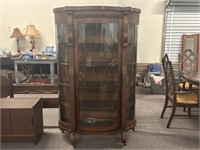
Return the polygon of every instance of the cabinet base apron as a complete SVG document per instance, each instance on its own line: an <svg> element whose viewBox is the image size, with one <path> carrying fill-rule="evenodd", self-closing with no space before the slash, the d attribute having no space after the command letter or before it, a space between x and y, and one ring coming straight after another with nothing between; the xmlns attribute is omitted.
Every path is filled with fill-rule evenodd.
<svg viewBox="0 0 200 150"><path fill-rule="evenodd" d="M76 144L76 133L85 134L93 135L102 134L109 134L119 132L121 132L121 141L124 145L125 147L126 143L126 138L127 134L126 136L127 133L126 132L130 130L133 130L133 132L135 128L137 123L136 124L136 120L134 120L132 121L127 124L126 123L126 127L125 130L117 129L111 130L107 131L109 130L102 132L103 131L99 132L95 132L97 131L91 132L93 131L88 131L76 130L76 132L71 131L69 125L68 125L65 123L61 121L59 121L59 127L62 133L67 132L71 134L71 144L74 145Z"/></svg>

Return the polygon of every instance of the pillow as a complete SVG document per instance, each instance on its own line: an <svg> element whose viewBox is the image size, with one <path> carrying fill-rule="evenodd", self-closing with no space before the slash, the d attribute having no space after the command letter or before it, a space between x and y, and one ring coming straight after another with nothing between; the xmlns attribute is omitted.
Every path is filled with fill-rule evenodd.
<svg viewBox="0 0 200 150"><path fill-rule="evenodd" d="M11 72L12 74L12 81L15 82L15 71L13 70L1 69L0 72L0 76L3 76L7 78L8 80L8 72ZM25 74L24 74L19 71L18 72L18 76L19 82L22 82L27 78Z"/></svg>

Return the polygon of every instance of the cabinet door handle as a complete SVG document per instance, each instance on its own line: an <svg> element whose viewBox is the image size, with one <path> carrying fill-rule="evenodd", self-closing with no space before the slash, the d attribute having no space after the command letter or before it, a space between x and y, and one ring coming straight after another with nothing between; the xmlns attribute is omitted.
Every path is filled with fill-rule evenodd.
<svg viewBox="0 0 200 150"><path fill-rule="evenodd" d="M33 122L34 124L33 120L33 117L31 117L30 120L30 126L33 127Z"/></svg>

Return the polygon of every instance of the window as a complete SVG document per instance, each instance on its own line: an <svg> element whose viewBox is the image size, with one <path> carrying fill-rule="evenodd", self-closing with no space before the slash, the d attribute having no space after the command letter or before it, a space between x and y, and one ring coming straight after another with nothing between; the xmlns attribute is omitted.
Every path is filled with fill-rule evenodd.
<svg viewBox="0 0 200 150"><path fill-rule="evenodd" d="M200 33L200 0L196 0L195 2L190 0L180 0L171 0L166 7L165 27L164 44L164 53L168 54L171 61L176 62L178 61L178 55L182 50L182 35L185 34L189 35L192 34Z"/></svg>

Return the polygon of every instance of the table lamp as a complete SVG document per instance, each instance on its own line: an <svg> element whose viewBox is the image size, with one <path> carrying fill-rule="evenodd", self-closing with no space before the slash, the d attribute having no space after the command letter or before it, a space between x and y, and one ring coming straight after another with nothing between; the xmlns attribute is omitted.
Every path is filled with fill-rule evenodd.
<svg viewBox="0 0 200 150"><path fill-rule="evenodd" d="M22 35L22 34L18 28L15 28L11 36L9 37L12 38L16 38L17 44L17 53L21 53L19 43L19 37L24 37L24 35Z"/></svg>
<svg viewBox="0 0 200 150"><path fill-rule="evenodd" d="M32 50L35 49L35 41L34 37L40 36L39 35L39 34L34 25L27 25L26 32L25 31L25 36L30 36L30 42L32 46L31 50L32 48Z"/></svg>

